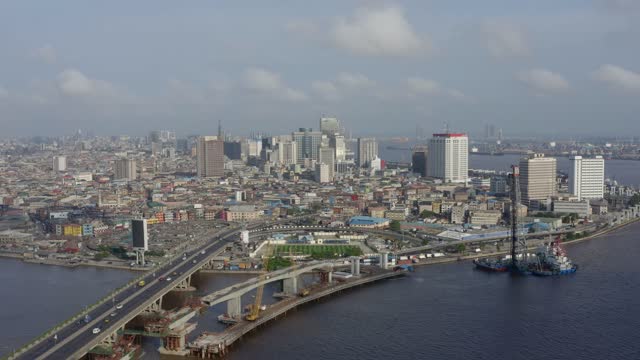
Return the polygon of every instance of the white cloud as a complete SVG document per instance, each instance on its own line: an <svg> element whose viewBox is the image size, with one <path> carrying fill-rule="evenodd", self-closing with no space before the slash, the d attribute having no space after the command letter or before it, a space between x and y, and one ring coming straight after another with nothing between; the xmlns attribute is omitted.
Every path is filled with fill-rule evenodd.
<svg viewBox="0 0 640 360"><path fill-rule="evenodd" d="M516 26L511 24L503 23L492 21L487 21L482 26L482 32L486 42L486 46L490 54L494 57L499 58L503 58L525 56L529 54L529 48L524 34L522 30Z"/></svg>
<svg viewBox="0 0 640 360"><path fill-rule="evenodd" d="M365 76L361 74L357 74L344 72L341 72L338 76L336 81L340 84L347 87L354 88L364 88L374 86L376 83Z"/></svg>
<svg viewBox="0 0 640 360"><path fill-rule="evenodd" d="M435 81L429 79L425 79L417 77L412 77L406 80L410 91L414 93L429 94L437 94L441 91L439 83Z"/></svg>
<svg viewBox="0 0 640 360"><path fill-rule="evenodd" d="M412 55L422 51L427 52L431 50L431 44L428 38L416 34L400 8L395 7L367 8L357 10L354 16L348 19L339 19L332 30L332 39L337 46L353 53L362 55L403 56Z"/></svg>
<svg viewBox="0 0 640 360"><path fill-rule="evenodd" d="M601 66L593 75L594 79L604 82L612 86L627 90L637 91L640 90L640 74L615 65L607 64Z"/></svg>
<svg viewBox="0 0 640 360"><path fill-rule="evenodd" d="M244 79L246 87L257 92L264 93L279 99L289 101L303 101L308 98L304 92L290 88L282 81L279 75L264 69L256 68L250 68L245 71Z"/></svg>
<svg viewBox="0 0 640 360"><path fill-rule="evenodd" d="M105 81L94 79L88 77L77 69L66 69L58 75L58 87L65 95L74 96L110 96L115 95L115 89L111 84Z"/></svg>
<svg viewBox="0 0 640 360"><path fill-rule="evenodd" d="M356 73L340 72L334 80L329 81L321 80L312 82L311 86L314 91L326 100L331 101L337 101L342 99L346 96L358 90L358 94L362 94L362 90L374 88L376 82L361 74Z"/></svg>
<svg viewBox="0 0 640 360"><path fill-rule="evenodd" d="M46 63L52 64L56 62L57 58L56 51L52 45L48 44L36 49L32 53L33 57Z"/></svg>
<svg viewBox="0 0 640 360"><path fill-rule="evenodd" d="M407 86L409 90L409 94L412 96L421 95L441 95L448 96L455 99L462 100L469 99L464 93L459 90L451 88L447 88L443 87L436 81L430 79L426 79L418 77L411 77L407 79Z"/></svg>
<svg viewBox="0 0 640 360"><path fill-rule="evenodd" d="M515 76L517 79L526 84L535 90L549 92L561 92L569 89L569 83L563 76L557 73L554 73L546 69L537 68L521 72Z"/></svg>

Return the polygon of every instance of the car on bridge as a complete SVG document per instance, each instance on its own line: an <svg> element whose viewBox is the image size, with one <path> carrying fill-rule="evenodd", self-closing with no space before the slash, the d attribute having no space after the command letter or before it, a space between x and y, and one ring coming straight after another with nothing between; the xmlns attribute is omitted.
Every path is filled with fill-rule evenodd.
<svg viewBox="0 0 640 360"><path fill-rule="evenodd" d="M122 309L123 307L123 305L119 303L119 304L116 305L116 309Z"/></svg>
<svg viewBox="0 0 640 360"><path fill-rule="evenodd" d="M172 281L172 278L171 277L167 277L166 280L167 281Z"/></svg>
<svg viewBox="0 0 640 360"><path fill-rule="evenodd" d="M92 332L93 334L97 334L100 333L101 329L98 327L97 327L93 329Z"/></svg>

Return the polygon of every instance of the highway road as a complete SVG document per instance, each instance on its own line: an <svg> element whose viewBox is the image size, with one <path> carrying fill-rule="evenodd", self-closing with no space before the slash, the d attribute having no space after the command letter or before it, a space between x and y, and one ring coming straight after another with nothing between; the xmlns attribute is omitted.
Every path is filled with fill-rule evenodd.
<svg viewBox="0 0 640 360"><path fill-rule="evenodd" d="M123 316L127 316L138 307L151 298L157 298L174 287L165 280L159 282L158 277L172 277L175 283L175 277L172 273L185 273L202 266L212 252L216 252L228 243L225 240L234 235L241 228L230 228L220 233L205 244L192 251L185 261L180 258L155 269L143 278L147 284L142 288L135 284L131 285L118 295L118 299L113 302L107 302L88 312L92 320L87 324L81 320L65 327L57 332L57 341L52 338L43 341L16 358L25 360L42 359L70 359L75 352L97 337L112 333L117 330L117 323ZM97 327L101 329L100 334L93 334L92 330ZM122 304L122 309L116 309L117 304ZM103 322L106 318L110 319L108 323ZM115 312L116 316L109 316ZM200 253L205 250L205 254ZM196 260L195 265L192 260Z"/></svg>

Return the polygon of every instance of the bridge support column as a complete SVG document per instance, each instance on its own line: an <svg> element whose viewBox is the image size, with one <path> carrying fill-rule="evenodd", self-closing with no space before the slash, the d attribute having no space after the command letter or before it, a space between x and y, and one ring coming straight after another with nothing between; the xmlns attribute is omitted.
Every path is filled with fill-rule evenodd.
<svg viewBox="0 0 640 360"><path fill-rule="evenodd" d="M293 276L295 277L288 278L283 280L283 292L287 294L297 294L298 292L297 276Z"/></svg>
<svg viewBox="0 0 640 360"><path fill-rule="evenodd" d="M159 298L148 306L145 310L145 312L152 312L161 311L162 307L162 297Z"/></svg>
<svg viewBox="0 0 640 360"><path fill-rule="evenodd" d="M242 297L238 296L227 301L227 315L234 318L239 317L240 317L242 313L241 304L241 298Z"/></svg>
<svg viewBox="0 0 640 360"><path fill-rule="evenodd" d="M381 253L380 254L380 259L379 264L381 268L386 269L388 268L388 253L384 252L383 252Z"/></svg>
<svg viewBox="0 0 640 360"><path fill-rule="evenodd" d="M333 278L332 280L333 274L333 272L331 271L329 272L328 273L328 284L332 284L333 282Z"/></svg>
<svg viewBox="0 0 640 360"><path fill-rule="evenodd" d="M360 274L360 259L357 257L351 257L351 272L353 276L359 276Z"/></svg>

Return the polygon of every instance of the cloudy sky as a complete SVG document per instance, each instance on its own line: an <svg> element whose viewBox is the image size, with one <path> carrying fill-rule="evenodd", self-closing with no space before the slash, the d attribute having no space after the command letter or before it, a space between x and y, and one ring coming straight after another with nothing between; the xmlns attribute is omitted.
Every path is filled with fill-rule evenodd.
<svg viewBox="0 0 640 360"><path fill-rule="evenodd" d="M317 127L317 120L322 114L338 116L354 134L411 135L419 123L426 131L440 130L446 120L453 129L479 134L485 122L504 128L505 134L556 134L569 131L575 134L640 135L640 0L470 0L360 1L338 0L308 1L281 0L265 1L142 1L61 1L0 0L0 136L62 135L81 127L99 134L144 134L153 129L173 129L180 135L215 133L218 119L234 135L248 134L251 129L272 133L286 133L297 127Z"/></svg>

